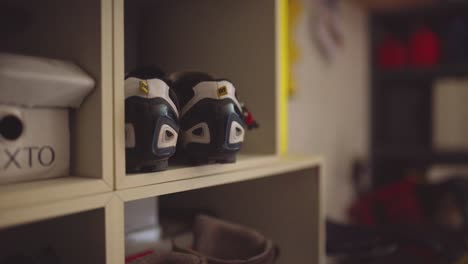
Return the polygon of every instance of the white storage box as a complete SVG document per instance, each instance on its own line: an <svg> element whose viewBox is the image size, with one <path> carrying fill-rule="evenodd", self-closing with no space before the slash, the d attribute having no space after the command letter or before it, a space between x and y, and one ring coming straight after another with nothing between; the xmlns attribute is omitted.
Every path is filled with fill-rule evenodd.
<svg viewBox="0 0 468 264"><path fill-rule="evenodd" d="M162 232L159 222L158 201L157 197L153 198L138 200L125 203L125 252L127 256L140 253L148 250L149 249L154 249L161 238Z"/></svg>
<svg viewBox="0 0 468 264"><path fill-rule="evenodd" d="M95 84L93 79L73 63L55 60L10 54L0 54L0 184L65 176L69 174L70 160L70 136L68 107L78 108L84 99L92 90Z"/></svg>

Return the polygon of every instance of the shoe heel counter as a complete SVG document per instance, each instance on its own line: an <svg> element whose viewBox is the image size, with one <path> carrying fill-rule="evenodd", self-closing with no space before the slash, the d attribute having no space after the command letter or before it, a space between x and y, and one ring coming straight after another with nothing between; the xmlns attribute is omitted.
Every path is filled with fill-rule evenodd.
<svg viewBox="0 0 468 264"><path fill-rule="evenodd" d="M137 98L128 98L125 103L126 143L127 165L131 167L139 163L150 163L153 161L166 159L174 155L179 131L178 119L169 104L158 98L151 99Z"/></svg>

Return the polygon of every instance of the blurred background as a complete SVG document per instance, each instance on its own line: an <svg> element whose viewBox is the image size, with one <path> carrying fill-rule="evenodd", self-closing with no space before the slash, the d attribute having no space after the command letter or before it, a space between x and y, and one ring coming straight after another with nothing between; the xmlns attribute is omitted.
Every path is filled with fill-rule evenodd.
<svg viewBox="0 0 468 264"><path fill-rule="evenodd" d="M327 259L330 263L381 264L385 263L468 264L468 0L178 0L0 0L0 34L7 40L0 43L0 52L43 57L29 70L0 56L0 79L12 79L2 67L31 75L43 65L52 66L43 75L56 84L60 65L44 59L68 60L83 71L77 76L85 83L79 108L73 108L61 98L59 108L55 99L41 106L60 112L59 129L30 117L40 134L29 127L23 131L22 119L1 103L0 138L0 154L0 214L0 263L122 263L173 250L173 238L184 238L188 249L195 244L193 225L201 212L263 233L261 251L270 250L276 260L278 250L265 246L268 238L278 244L281 253L277 263L321 263L325 236ZM250 133L237 163L228 165L207 164L201 168L170 161L168 172L129 173L126 167L126 136L135 134L134 127L125 125L124 73L155 63L168 73L186 70L197 70L234 80L251 113L245 109L243 118L260 121L259 129ZM29 91L35 87L35 77L23 83L23 100L35 99ZM41 151L52 149L46 140L56 144L57 154L49 154L50 163L42 160ZM12 95L21 89L2 83L0 93ZM25 102L14 102L25 114L40 109L24 109ZM327 233L323 232L321 202L325 209ZM22 139L30 139L34 146L24 148ZM77 73L73 71L70 78L62 78L73 84ZM230 240L220 235L213 244ZM47 100L54 92L40 92ZM61 166L51 166L57 156Z"/></svg>
<svg viewBox="0 0 468 264"><path fill-rule="evenodd" d="M329 220L327 224L327 249L329 254L346 263L393 263L397 261L405 263L468 263L463 257L466 250L467 196L466 182L468 171L468 1L397 1L393 0L319 1L293 0L291 4L290 17L291 30L290 53L292 64L290 97L289 144L291 153L323 153L326 158L324 182L326 211Z"/></svg>

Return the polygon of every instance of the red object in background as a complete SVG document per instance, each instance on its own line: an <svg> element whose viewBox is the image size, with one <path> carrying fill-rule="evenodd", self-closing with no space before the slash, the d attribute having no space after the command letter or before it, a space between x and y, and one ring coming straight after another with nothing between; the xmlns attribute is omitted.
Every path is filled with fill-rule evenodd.
<svg viewBox="0 0 468 264"><path fill-rule="evenodd" d="M127 256L125 260L126 263L129 263L138 259L145 257L154 253L154 250L147 250L133 255Z"/></svg>
<svg viewBox="0 0 468 264"><path fill-rule="evenodd" d="M380 222L384 220L385 224L410 225L420 225L426 222L425 221L424 212L421 204L417 196L417 181L408 178L384 187L366 195L360 199L351 207L350 214L352 221L356 224L366 226L376 226L383 223Z"/></svg>
<svg viewBox="0 0 468 264"><path fill-rule="evenodd" d="M440 42L438 37L436 33L426 27L423 27L414 32L411 36L409 42L409 52L410 60L413 65L423 67L434 66L439 62L440 58Z"/></svg>
<svg viewBox="0 0 468 264"><path fill-rule="evenodd" d="M407 53L407 49L403 42L394 37L389 35L385 37L379 45L377 49L377 62L380 67L385 68L400 68L405 66L408 62Z"/></svg>

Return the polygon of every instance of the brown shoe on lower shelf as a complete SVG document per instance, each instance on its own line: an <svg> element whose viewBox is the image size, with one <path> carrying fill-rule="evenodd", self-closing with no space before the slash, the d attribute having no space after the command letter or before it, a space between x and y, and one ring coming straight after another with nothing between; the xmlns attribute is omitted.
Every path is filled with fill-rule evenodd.
<svg viewBox="0 0 468 264"><path fill-rule="evenodd" d="M184 247L177 242L179 241L174 241L174 249L180 252L187 253L207 259L207 264L274 264L279 254L278 249L273 242L267 239L260 233L252 229L224 221L211 217L203 215L196 216L194 227L194 235L193 248Z"/></svg>
<svg viewBox="0 0 468 264"><path fill-rule="evenodd" d="M202 258L197 256L186 254L174 252L159 252L157 253L153 253L137 259L126 263L129 264L206 264L206 261Z"/></svg>

